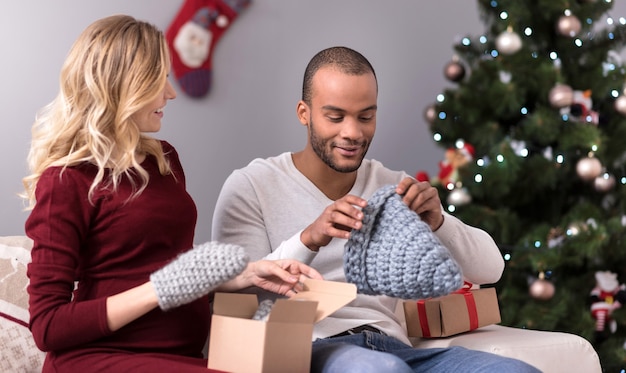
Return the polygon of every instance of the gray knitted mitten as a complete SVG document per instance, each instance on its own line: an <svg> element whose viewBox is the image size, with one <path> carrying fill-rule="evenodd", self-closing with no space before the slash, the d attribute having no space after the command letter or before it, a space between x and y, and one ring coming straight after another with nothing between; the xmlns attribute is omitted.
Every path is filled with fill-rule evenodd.
<svg viewBox="0 0 626 373"><path fill-rule="evenodd" d="M159 305L162 310L168 310L193 301L204 296L221 284L230 280L235 277L244 270L249 260L242 247L235 245L221 243L213 241L201 244L181 254L167 265L151 274L150 279L156 291Z"/></svg>
<svg viewBox="0 0 626 373"><path fill-rule="evenodd" d="M274 301L271 299L265 299L260 303L255 313L252 318L252 320L256 320L267 321L268 318L274 304Z"/></svg>
<svg viewBox="0 0 626 373"><path fill-rule="evenodd" d="M396 193L394 185L388 185L376 191L364 209L363 225L360 230L353 230L344 250L344 269L347 281L355 284L359 293L374 295L385 295L406 299L422 299L446 295L461 288L463 283L461 269L427 224L402 201L402 197Z"/></svg>

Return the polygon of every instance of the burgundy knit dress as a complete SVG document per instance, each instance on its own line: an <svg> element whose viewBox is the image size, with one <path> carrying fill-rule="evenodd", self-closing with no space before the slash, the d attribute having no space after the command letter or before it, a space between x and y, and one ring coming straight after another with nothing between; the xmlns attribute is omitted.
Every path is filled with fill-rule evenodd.
<svg viewBox="0 0 626 373"><path fill-rule="evenodd" d="M164 265L178 254L191 248L197 216L196 207L185 186L185 177L176 151L169 143L161 142L174 174L161 176L155 158L149 155L141 165L151 174L149 184L140 196L132 200L133 184L126 178L114 194L110 188L99 188L89 203L88 191L98 169L89 163L67 168L51 167L44 172L36 187L36 205L25 223L26 234L33 239L32 262L28 267L30 307L30 327L38 347L48 352L42 372L208 372L202 353L208 334L210 318L209 302L207 297L166 312L155 309L113 333L108 329L106 317L106 297L147 282L150 274Z"/></svg>

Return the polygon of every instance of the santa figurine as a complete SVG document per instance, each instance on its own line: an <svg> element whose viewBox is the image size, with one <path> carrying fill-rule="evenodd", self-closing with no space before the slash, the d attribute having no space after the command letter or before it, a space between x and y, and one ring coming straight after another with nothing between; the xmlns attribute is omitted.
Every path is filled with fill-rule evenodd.
<svg viewBox="0 0 626 373"><path fill-rule="evenodd" d="M436 178L431 179L426 172L422 171L416 173L416 179L419 181L430 181L432 185L439 183L446 188L451 190L458 179L458 169L473 160L475 153L474 147L468 143L464 143L460 146L447 149L443 160L439 162L439 171Z"/></svg>
<svg viewBox="0 0 626 373"><path fill-rule="evenodd" d="M573 92L573 99L572 104L561 109L560 112L562 115L566 115L575 121L593 124L597 126L599 123L599 113L593 110L592 94L591 90L581 91L577 90Z"/></svg>
<svg viewBox="0 0 626 373"><path fill-rule="evenodd" d="M608 271L598 271L595 273L596 285L592 290L590 294L591 305L590 309L593 317L596 321L595 330L595 343L602 343L607 337L607 325L608 323L610 333L615 333L617 326L616 322L611 317L612 312L616 309L620 308L622 304L626 303L626 285L618 283L617 274Z"/></svg>
<svg viewBox="0 0 626 373"><path fill-rule="evenodd" d="M445 151L445 159L439 163L439 169L438 180L442 185L447 186L451 183L454 184L458 179L458 169L473 160L474 154L475 152L473 146L465 142L460 148L450 148Z"/></svg>

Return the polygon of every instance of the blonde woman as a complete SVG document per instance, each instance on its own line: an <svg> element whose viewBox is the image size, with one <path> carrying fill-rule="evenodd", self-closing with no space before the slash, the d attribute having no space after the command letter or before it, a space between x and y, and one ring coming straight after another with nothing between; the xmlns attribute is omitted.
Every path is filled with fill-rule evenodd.
<svg viewBox="0 0 626 373"><path fill-rule="evenodd" d="M211 242L193 247L193 235L197 216L195 204L185 188L185 177L175 148L145 134L160 131L165 105L177 95L168 78L170 58L163 33L153 26L128 16L120 15L101 19L88 26L72 47L61 71L59 95L41 111L33 127L32 145L28 158L31 174L24 178L25 192L31 211L25 226L26 234L33 239L32 261L29 267L30 327L38 347L48 352L43 372L131 372L207 372L206 362L202 354L209 328L209 294L214 290L231 291L254 285L284 295L292 295L302 276L321 278L318 272L294 260L249 262L241 247Z"/></svg>

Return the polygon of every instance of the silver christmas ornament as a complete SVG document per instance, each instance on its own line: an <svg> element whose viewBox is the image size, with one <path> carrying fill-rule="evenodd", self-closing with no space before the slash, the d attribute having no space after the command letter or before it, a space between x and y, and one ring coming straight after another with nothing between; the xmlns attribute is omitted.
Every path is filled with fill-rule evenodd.
<svg viewBox="0 0 626 373"><path fill-rule="evenodd" d="M625 116L626 116L626 96L622 95L615 100L614 105L615 110L619 113Z"/></svg>
<svg viewBox="0 0 626 373"><path fill-rule="evenodd" d="M496 49L501 53L506 55L510 55L515 53L521 49L522 45L522 41L519 35L512 31L510 28L498 35L495 41Z"/></svg>
<svg viewBox="0 0 626 373"><path fill-rule="evenodd" d="M462 80L465 76L465 67L455 59L446 64L444 68L444 76L449 80L453 82L458 82Z"/></svg>
<svg viewBox="0 0 626 373"><path fill-rule="evenodd" d="M557 83L549 92L549 101L552 107L560 109L566 107L570 106L573 102L574 94L573 90L570 86L565 84Z"/></svg>
<svg viewBox="0 0 626 373"><path fill-rule="evenodd" d="M456 188L451 191L446 200L449 205L460 206L466 205L466 204L470 203L472 199L471 196L466 188Z"/></svg>
<svg viewBox="0 0 626 373"><path fill-rule="evenodd" d="M601 175L596 177L594 180L594 187L596 191L601 192L607 192L611 190L615 187L616 180L614 176L607 173Z"/></svg>
<svg viewBox="0 0 626 373"><path fill-rule="evenodd" d="M541 276L532 283L529 289L529 294L534 298L538 300L543 300L541 301L550 300L554 296L555 292L555 287L553 283Z"/></svg>
<svg viewBox="0 0 626 373"><path fill-rule="evenodd" d="M576 166L576 170L578 175L582 180L587 181L592 181L601 174L602 170L602 164L597 158L593 157L586 157L579 160Z"/></svg>
<svg viewBox="0 0 626 373"><path fill-rule="evenodd" d="M426 122L432 125L437 117L437 114L436 109L434 104L433 104L426 107L423 113L424 118Z"/></svg>
<svg viewBox="0 0 626 373"><path fill-rule="evenodd" d="M560 35L574 38L581 30L581 22L576 16L572 15L564 15L559 18L557 25L557 31Z"/></svg>

